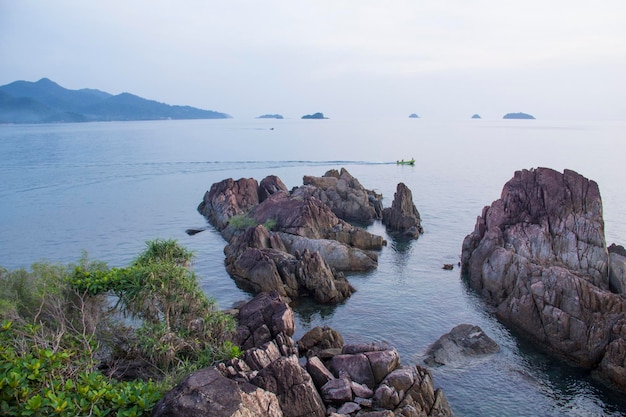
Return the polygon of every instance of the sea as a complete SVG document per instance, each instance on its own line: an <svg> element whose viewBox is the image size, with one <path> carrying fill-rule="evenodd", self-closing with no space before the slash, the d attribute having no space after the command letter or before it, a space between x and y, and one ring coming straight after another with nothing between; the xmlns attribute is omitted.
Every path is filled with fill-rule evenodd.
<svg viewBox="0 0 626 417"><path fill-rule="evenodd" d="M410 243L393 240L378 221L366 228L386 238L389 244L380 251L377 270L347 276L357 291L341 305L323 306L304 299L295 302L296 340L313 327L327 325L340 332L347 343L383 341L396 347L404 365L422 364L428 346L461 322L478 325L501 346L499 353L451 365L430 368L436 387L442 388L456 416L626 416L626 397L599 384L587 373L551 358L501 324L462 281L458 264L464 237L472 231L482 208L499 198L503 186L518 170L544 167L573 170L598 183L602 196L607 244L626 244L626 188L623 183L626 149L626 121L446 120L383 118L378 119L321 120L277 119L110 122L68 124L0 125L0 266L12 271L42 261L63 264L76 263L84 254L113 266L127 266L154 239L174 239L195 253L193 268L204 291L224 309L253 296L239 288L225 271L223 249L226 243L196 210L211 185L226 178L256 178L277 174L289 188L300 186L304 175L320 176L332 169L346 169L366 188L382 193L384 207L390 207L398 182L408 185L423 222L424 234ZM398 159L416 159L415 166L396 165ZM185 231L193 227L207 230L190 237ZM443 264L454 264L454 270L443 270Z"/></svg>

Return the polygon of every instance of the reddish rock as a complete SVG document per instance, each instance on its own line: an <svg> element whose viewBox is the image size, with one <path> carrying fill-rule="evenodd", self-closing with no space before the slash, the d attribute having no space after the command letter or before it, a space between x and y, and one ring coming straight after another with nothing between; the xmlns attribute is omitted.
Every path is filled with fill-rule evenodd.
<svg viewBox="0 0 626 417"><path fill-rule="evenodd" d="M382 221L390 232L394 233L406 238L413 239L417 238L423 233L423 229L421 225L421 218L419 213L413 202L412 194L409 188L403 183L398 183L392 206L383 210L383 216Z"/></svg>
<svg viewBox="0 0 626 417"><path fill-rule="evenodd" d="M581 366L591 368L601 364L595 376L622 389L626 386L623 346L626 339L626 328L619 325L626 310L625 302L622 297L609 291L609 259L605 241L600 192L596 183L571 170L566 170L562 173L546 168L517 171L513 178L505 184L500 199L485 207L477 220L474 231L464 239L462 250L462 273L470 287L481 293L486 301L495 307L499 318L505 323L526 335L547 351Z"/></svg>

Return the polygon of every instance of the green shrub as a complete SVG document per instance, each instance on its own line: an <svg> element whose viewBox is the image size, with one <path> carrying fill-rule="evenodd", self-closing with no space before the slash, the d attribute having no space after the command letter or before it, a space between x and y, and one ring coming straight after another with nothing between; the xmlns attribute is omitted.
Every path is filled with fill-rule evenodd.
<svg viewBox="0 0 626 417"><path fill-rule="evenodd" d="M0 329L0 415L94 415L141 416L149 414L156 401L186 374L224 359L240 356L242 351L229 341L235 326L234 318L217 310L215 301L207 297L200 288L194 273L188 268L193 255L175 241L156 240L147 243L147 249L127 268L110 268L99 262L89 262L84 254L78 265L62 266L41 263L33 265L31 272L22 269L11 272L0 268L0 318L4 321ZM103 359L114 363L128 359L143 359L155 378L125 382L117 381L98 371ZM133 326L120 322L125 315L132 320Z"/></svg>
<svg viewBox="0 0 626 417"><path fill-rule="evenodd" d="M252 218L245 215L235 215L229 219L228 224L237 230L243 230L249 227L257 225L257 222Z"/></svg>

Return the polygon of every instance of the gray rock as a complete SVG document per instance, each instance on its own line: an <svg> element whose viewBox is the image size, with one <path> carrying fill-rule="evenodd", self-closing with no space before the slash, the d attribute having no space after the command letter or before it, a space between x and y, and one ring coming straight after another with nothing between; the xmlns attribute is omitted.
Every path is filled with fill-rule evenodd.
<svg viewBox="0 0 626 417"><path fill-rule="evenodd" d="M321 398L312 381L310 376L306 372L299 364L296 356L281 357L259 372L257 376L251 380L251 383L267 391L273 392L278 399L284 415L293 417L302 416L321 417L325 417L325 408Z"/></svg>
<svg viewBox="0 0 626 417"><path fill-rule="evenodd" d="M283 417L283 413L276 396L272 393L248 384L240 384L226 378L214 368L206 368L189 375L178 385L164 395L151 412L153 417L203 417L207 416L222 417L245 417L260 416Z"/></svg>
<svg viewBox="0 0 626 417"><path fill-rule="evenodd" d="M306 368L312 379L315 385L319 389L327 383L335 378L331 372L330 372L319 358L314 356L307 359Z"/></svg>
<svg viewBox="0 0 626 417"><path fill-rule="evenodd" d="M428 349L425 361L428 365L445 365L463 362L473 357L486 355L499 351L499 347L495 341L486 335L480 327L468 324L462 324L455 327L448 333L442 336Z"/></svg>
<svg viewBox="0 0 626 417"><path fill-rule="evenodd" d="M352 401L353 398L351 384L350 380L346 378L335 378L337 379L332 379L322 386L320 390L321 396L325 403L343 403Z"/></svg>
<svg viewBox="0 0 626 417"><path fill-rule="evenodd" d="M614 244L608 248L609 256L609 284L611 291L612 291L618 294L626 294L626 252L623 246L618 246Z"/></svg>
<svg viewBox="0 0 626 417"><path fill-rule="evenodd" d="M360 353L358 354L344 354L333 357L330 361L329 368L334 375L339 378L342 373L349 375L352 381L366 385L371 388L375 388L375 380L369 360L365 354Z"/></svg>

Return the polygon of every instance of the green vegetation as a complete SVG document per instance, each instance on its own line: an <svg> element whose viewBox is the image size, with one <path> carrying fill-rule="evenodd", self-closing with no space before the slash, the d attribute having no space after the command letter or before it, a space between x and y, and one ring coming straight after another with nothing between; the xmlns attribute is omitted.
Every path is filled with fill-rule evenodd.
<svg viewBox="0 0 626 417"><path fill-rule="evenodd" d="M227 225L231 226L237 230L243 230L249 227L253 227L259 224L252 218L246 215L235 215L230 218ZM262 224L266 229L271 231L276 225L277 223L275 219L270 218L266 220L266 222Z"/></svg>
<svg viewBox="0 0 626 417"><path fill-rule="evenodd" d="M217 311L215 302L202 292L193 273L189 268L193 254L170 239L148 242L148 248L127 268L109 268L103 263L90 261L84 256L78 265L62 266L36 263L29 271L0 269L0 415L32 416L45 415L141 416L149 414L160 397L186 374L221 360L241 355L240 349L229 340L235 325L233 318ZM127 372L130 363L136 372Z"/></svg>

